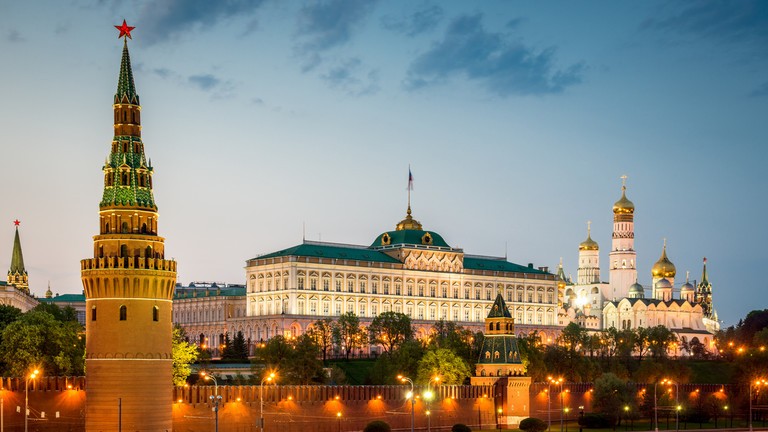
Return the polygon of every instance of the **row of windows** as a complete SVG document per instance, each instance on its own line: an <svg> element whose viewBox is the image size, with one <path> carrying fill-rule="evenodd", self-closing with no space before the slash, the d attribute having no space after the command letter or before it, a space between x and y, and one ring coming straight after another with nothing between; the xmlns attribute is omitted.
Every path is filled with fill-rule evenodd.
<svg viewBox="0 0 768 432"><path fill-rule="evenodd" d="M412 318L422 320L426 319L433 320L441 319L459 321L484 321L489 311L488 307L483 308L435 307L414 306L408 305L404 306L397 304L393 305L385 304L381 305L375 304L368 305L363 303L357 305L353 302L344 302L338 299L334 302L328 301L306 301L298 300L296 313L300 315L327 316L338 316L344 313L352 312L361 317L375 317L381 312L391 312L404 313ZM554 325L554 310L532 312L517 311L517 323ZM279 301L273 302L261 302L252 305L252 314L260 316L287 313L292 313L286 302Z"/></svg>
<svg viewBox="0 0 768 432"><path fill-rule="evenodd" d="M119 309L119 321L126 321L128 316L128 311L126 305L121 305ZM159 309L157 306L153 306L152 313L152 320L156 322L159 321ZM97 321L97 307L92 305L91 312L91 321Z"/></svg>
<svg viewBox="0 0 768 432"><path fill-rule="evenodd" d="M427 289L425 283L419 283L414 291L414 284L409 282L405 288L405 295L409 296L430 297L450 298L459 299L459 298L481 300L492 300L494 296L494 291L491 287L484 290L477 287L473 289L466 286L463 290L455 286L451 291L443 284L438 291L436 283L431 283ZM526 298L529 303L535 302L543 304L546 297L546 303L554 304L555 300L553 287L548 289L545 297L544 289L540 287L536 292L529 286L527 294L520 289L517 292L517 302L523 302ZM359 280L356 285L354 280L348 280L345 288L341 279L335 279L333 292L368 293L369 286L366 280ZM401 295L403 291L401 282L395 282L392 290L389 280L382 282L380 290L379 281L370 281L370 294ZM273 279L264 280L260 279L258 283L258 292L273 292ZM331 292L331 280L324 278L322 282L321 291ZM318 278L310 278L308 290L318 291ZM304 277L297 277L297 290L307 290ZM274 291L281 290L281 278L274 278ZM507 289L507 301L513 301L513 289ZM288 287L288 277L282 278L283 286Z"/></svg>

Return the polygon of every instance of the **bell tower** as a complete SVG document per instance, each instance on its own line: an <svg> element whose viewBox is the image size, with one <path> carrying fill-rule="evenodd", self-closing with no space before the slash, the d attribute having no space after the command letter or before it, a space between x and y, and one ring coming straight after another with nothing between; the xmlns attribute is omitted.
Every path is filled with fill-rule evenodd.
<svg viewBox="0 0 768 432"><path fill-rule="evenodd" d="M152 167L147 161L141 136L141 108L134 84L127 42L132 28L124 22L118 29L124 41L117 90L114 99L114 137L103 167L103 193L99 208L99 234L94 237L93 257L81 260L81 277L86 298L86 383L88 396L86 406L86 431L114 431L118 429L118 417L125 430L148 431L172 431L172 298L176 277L176 262L164 258L164 238L158 236L158 215L153 196Z"/></svg>

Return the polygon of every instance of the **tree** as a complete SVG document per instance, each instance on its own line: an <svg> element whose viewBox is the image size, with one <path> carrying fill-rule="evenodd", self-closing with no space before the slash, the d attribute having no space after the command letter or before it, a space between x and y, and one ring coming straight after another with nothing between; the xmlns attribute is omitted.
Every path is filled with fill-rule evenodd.
<svg viewBox="0 0 768 432"><path fill-rule="evenodd" d="M604 374L594 382L593 407L596 412L611 415L616 419L620 419L622 410L624 405L631 400L626 382L611 373Z"/></svg>
<svg viewBox="0 0 768 432"><path fill-rule="evenodd" d="M482 334L480 331L479 346L475 350L475 345L476 335L470 330L454 322L441 319L433 324L429 346L431 348L445 348L451 350L465 360L472 369L476 362L479 351L482 345Z"/></svg>
<svg viewBox="0 0 768 432"><path fill-rule="evenodd" d="M370 341L375 344L380 344L385 352L391 352L404 342L413 338L413 329L411 325L411 319L405 313L391 312L384 312L375 317L368 329L370 334Z"/></svg>
<svg viewBox="0 0 768 432"><path fill-rule="evenodd" d="M548 424L543 420L532 417L521 420L519 425L519 429L525 432L543 432L548 428Z"/></svg>
<svg viewBox="0 0 768 432"><path fill-rule="evenodd" d="M654 358L661 358L666 357L669 346L672 343L677 342L677 338L673 332L665 326L661 325L656 326L648 329L648 342L649 348Z"/></svg>
<svg viewBox="0 0 768 432"><path fill-rule="evenodd" d="M221 352L221 360L237 360L237 357L234 346L230 337L228 331L225 335L224 346Z"/></svg>
<svg viewBox="0 0 768 432"><path fill-rule="evenodd" d="M248 347L243 334L242 331L238 331L232 341L232 352L234 359L245 361L247 362L249 356Z"/></svg>
<svg viewBox="0 0 768 432"><path fill-rule="evenodd" d="M184 330L177 323L172 330L172 361L173 385L178 386L186 385L186 380L192 371L190 365L198 359L199 353L197 346L186 341L186 335Z"/></svg>
<svg viewBox="0 0 768 432"><path fill-rule="evenodd" d="M368 423L363 430L363 432L391 432L391 428L389 424L383 421L379 420L375 420Z"/></svg>
<svg viewBox="0 0 768 432"><path fill-rule="evenodd" d="M436 376L440 377L440 383L450 385L462 385L471 374L469 367L466 361L457 355L451 350L442 348L428 350L418 363L416 382L420 384L427 384Z"/></svg>
<svg viewBox="0 0 768 432"><path fill-rule="evenodd" d="M257 349L255 359L253 360L260 360L267 368L276 369L289 359L293 349L282 335L277 335L268 340L264 346Z"/></svg>
<svg viewBox="0 0 768 432"><path fill-rule="evenodd" d="M349 359L351 352L356 348L360 348L367 343L367 334L360 326L360 320L352 311L341 315L335 324L333 330L333 338L335 343L345 354L345 358Z"/></svg>
<svg viewBox="0 0 768 432"><path fill-rule="evenodd" d="M319 359L320 350L318 346L310 335L304 334L298 337L293 341L291 350L289 353L287 361L284 362L285 378L286 383L291 384L307 385L315 381L319 380L323 367L322 363Z"/></svg>
<svg viewBox="0 0 768 432"><path fill-rule="evenodd" d="M76 321L60 322L50 313L32 310L20 316L18 320L6 326L2 334L2 340L0 344L0 358L6 365L6 372L14 376L25 376L31 367L40 367L46 375L79 375L84 373L84 348L83 327Z"/></svg>
<svg viewBox="0 0 768 432"><path fill-rule="evenodd" d="M329 349L331 349L333 342L333 321L330 317L325 319L317 320L312 326L308 332L308 334L312 337L322 353L322 359L324 363L327 359L327 354Z"/></svg>
<svg viewBox="0 0 768 432"><path fill-rule="evenodd" d="M582 327L575 323L571 322L563 329L558 340L565 345L571 356L575 355L577 349L584 343L586 335L586 330Z"/></svg>
<svg viewBox="0 0 768 432"><path fill-rule="evenodd" d="M72 321L77 321L77 313L72 307L68 306L61 308L57 305L53 303L40 303L31 310L41 312L46 312L53 316L57 321L65 322Z"/></svg>
<svg viewBox="0 0 768 432"><path fill-rule="evenodd" d="M8 305L0 305L0 332L9 324L17 320L22 314L21 310L15 307Z"/></svg>
<svg viewBox="0 0 768 432"><path fill-rule="evenodd" d="M405 341L396 351L386 353L378 357L370 375L371 384L391 384L395 381L395 377L400 374L411 377L416 376L420 359L423 357L425 350L421 343L416 340Z"/></svg>
<svg viewBox="0 0 768 432"><path fill-rule="evenodd" d="M636 330L635 335L634 344L638 354L638 360L642 361L643 356L647 349L649 349L650 345L649 339L650 335L650 328L640 327Z"/></svg>

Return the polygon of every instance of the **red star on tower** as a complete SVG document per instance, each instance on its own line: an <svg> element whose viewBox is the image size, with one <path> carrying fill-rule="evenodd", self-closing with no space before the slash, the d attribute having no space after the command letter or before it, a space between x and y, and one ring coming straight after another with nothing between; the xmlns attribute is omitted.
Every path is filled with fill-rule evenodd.
<svg viewBox="0 0 768 432"><path fill-rule="evenodd" d="M120 31L118 38L126 37L132 39L131 34L130 34L133 29L135 29L135 27L129 26L127 24L125 18L121 26L113 26Z"/></svg>
<svg viewBox="0 0 768 432"><path fill-rule="evenodd" d="M20 224L20 222L17 218L15 221L14 219L14 224L15 226L19 226Z"/></svg>

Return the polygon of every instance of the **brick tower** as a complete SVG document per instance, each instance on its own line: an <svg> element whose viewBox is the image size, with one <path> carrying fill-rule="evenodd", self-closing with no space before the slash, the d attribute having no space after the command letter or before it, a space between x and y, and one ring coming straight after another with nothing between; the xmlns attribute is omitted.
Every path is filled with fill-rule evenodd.
<svg viewBox="0 0 768 432"><path fill-rule="evenodd" d="M126 38L123 49L117 91L114 98L114 134L109 155L103 167L104 179L103 197L100 203L100 229L94 240L93 258L81 260L81 276L86 298L86 374L87 382L86 431L117 431L119 424L125 431L172 431L172 298L176 277L176 262L164 259L164 239L158 236L158 215L153 196L152 167L145 156L141 134L139 98L135 89ZM130 28L124 22L122 27L117 26L123 36L130 37Z"/></svg>

